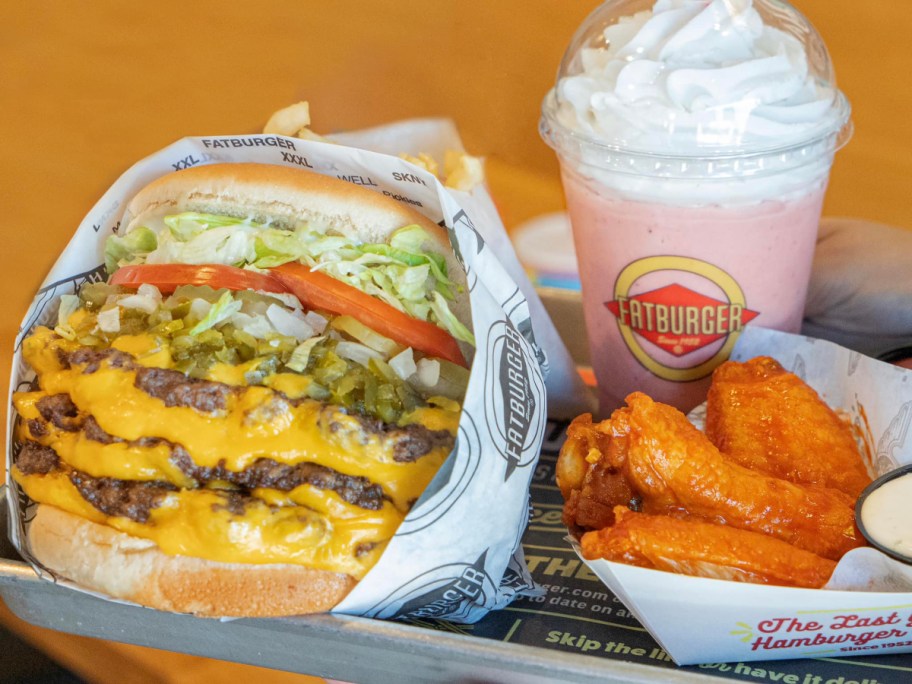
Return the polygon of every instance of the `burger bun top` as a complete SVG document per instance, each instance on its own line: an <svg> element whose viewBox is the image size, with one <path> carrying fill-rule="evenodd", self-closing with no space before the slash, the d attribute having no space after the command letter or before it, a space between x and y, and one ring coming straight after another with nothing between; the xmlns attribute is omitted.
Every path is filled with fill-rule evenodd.
<svg viewBox="0 0 912 684"><path fill-rule="evenodd" d="M421 226L428 235L428 243L421 246L424 250L441 254L446 260L448 277L457 284L456 301L450 304L453 312L464 324L470 325L469 300L463 268L456 258L445 230L422 214L391 198L351 183L303 169L285 166L255 163L221 163L194 167L163 175L138 192L128 205L125 218L127 232L139 225L153 224L163 216L187 211L238 217L272 225L278 228L292 229L302 222L348 237L356 243L386 243L395 230L413 223Z"/></svg>

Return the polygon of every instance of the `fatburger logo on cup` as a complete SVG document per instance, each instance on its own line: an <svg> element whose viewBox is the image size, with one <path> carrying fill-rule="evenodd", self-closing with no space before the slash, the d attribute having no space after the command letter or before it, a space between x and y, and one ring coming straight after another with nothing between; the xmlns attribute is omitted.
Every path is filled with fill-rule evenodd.
<svg viewBox="0 0 912 684"><path fill-rule="evenodd" d="M624 342L639 362L658 377L673 381L689 381L706 377L728 357L740 331L760 313L748 308L743 291L735 279L724 270L704 261L687 257L657 256L636 260L622 270L616 281L613 300L604 305L616 318ZM695 275L713 290L718 290L721 296L710 296L678 283L683 273ZM650 344L683 361L680 365L671 366L656 359L650 351ZM695 353L713 346L718 346L709 357ZM652 278L645 292L642 284L646 278Z"/></svg>

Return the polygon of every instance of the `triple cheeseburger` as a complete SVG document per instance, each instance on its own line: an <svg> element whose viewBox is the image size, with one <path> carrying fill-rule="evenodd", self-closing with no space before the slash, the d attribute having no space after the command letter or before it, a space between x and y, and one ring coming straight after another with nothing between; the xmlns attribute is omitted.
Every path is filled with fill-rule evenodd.
<svg viewBox="0 0 912 684"><path fill-rule="evenodd" d="M214 616L271 616L323 611L337 604L376 562L401 521L453 449L473 345L464 275L441 227L395 201L348 183L297 169L259 164L219 164L170 173L141 190L128 206L125 230L105 244L108 283L86 284L77 295L63 296L56 327L39 327L23 343L23 356L37 374L37 390L13 395L19 420L12 477L39 507L28 529L28 548L39 563L87 588L156 608Z"/></svg>

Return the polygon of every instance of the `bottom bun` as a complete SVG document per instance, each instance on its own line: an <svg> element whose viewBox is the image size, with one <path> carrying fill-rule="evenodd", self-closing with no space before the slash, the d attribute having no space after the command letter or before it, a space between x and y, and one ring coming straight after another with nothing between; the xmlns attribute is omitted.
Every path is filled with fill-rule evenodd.
<svg viewBox="0 0 912 684"><path fill-rule="evenodd" d="M123 533L48 505L38 505L36 514L28 529L29 547L35 559L45 567L85 588L153 608L210 617L271 617L323 612L335 606L357 583L351 576L287 564L258 565L225 563L184 556L171 556L162 552L153 542Z"/></svg>

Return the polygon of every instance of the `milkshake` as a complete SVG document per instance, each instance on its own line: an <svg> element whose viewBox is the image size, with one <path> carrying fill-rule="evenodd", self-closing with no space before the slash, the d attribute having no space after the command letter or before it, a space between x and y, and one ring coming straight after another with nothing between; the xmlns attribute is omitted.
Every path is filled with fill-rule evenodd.
<svg viewBox="0 0 912 684"><path fill-rule="evenodd" d="M713 369L727 358L741 330L749 324L796 332L800 327L822 204L834 152L850 137L849 105L836 87L824 45L812 27L793 8L777 0L628 0L605 3L585 21L568 49L556 85L543 102L542 136L558 153L579 264L592 361L599 387L602 414L622 404L629 391L642 391L685 410L703 402Z"/></svg>

